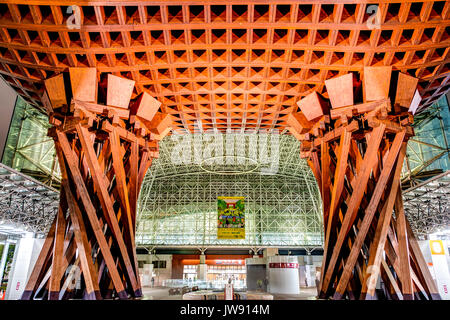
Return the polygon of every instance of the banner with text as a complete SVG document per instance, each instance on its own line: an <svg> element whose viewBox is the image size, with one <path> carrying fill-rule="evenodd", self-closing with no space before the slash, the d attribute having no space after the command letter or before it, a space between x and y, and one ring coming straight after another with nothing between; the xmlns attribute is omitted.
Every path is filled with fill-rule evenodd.
<svg viewBox="0 0 450 320"><path fill-rule="evenodd" d="M218 197L218 224L217 239L245 239L245 226L244 201L244 197Z"/></svg>

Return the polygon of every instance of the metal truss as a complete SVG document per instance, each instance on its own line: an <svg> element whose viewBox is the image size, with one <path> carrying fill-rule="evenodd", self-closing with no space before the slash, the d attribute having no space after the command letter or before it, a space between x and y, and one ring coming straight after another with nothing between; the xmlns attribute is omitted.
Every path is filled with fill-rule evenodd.
<svg viewBox="0 0 450 320"><path fill-rule="evenodd" d="M33 232L40 235L44 235L48 230L57 210L59 202L59 194L57 190L50 188L35 180L0 163L0 233L14 236L19 233L28 232Z"/></svg>
<svg viewBox="0 0 450 320"><path fill-rule="evenodd" d="M6 165L15 169L47 185L58 187L60 179L60 173L53 140L47 136L47 131L50 126L47 117L41 113L35 108L26 103L20 96L16 101L15 109L8 136L2 161Z"/></svg>
<svg viewBox="0 0 450 320"><path fill-rule="evenodd" d="M449 198L450 190L450 170L449 170L403 192L404 202L404 206L408 219L415 234L421 238L426 239L428 234L450 229L450 202Z"/></svg>
<svg viewBox="0 0 450 320"><path fill-rule="evenodd" d="M299 142L291 136L279 135L270 138L267 144L264 137L255 144L249 134L200 134L196 137L191 136L168 138L160 143L160 156L153 164L144 181L139 201L139 212L136 236L136 243L140 246L196 246L295 247L318 247L322 245L323 231L319 191L313 175L305 161L299 159ZM217 196L245 196L246 232L246 240L218 240L216 235L217 229ZM208 158L200 156L200 159L194 157L196 140L202 151L223 145L235 138L234 152L223 152L223 163L207 164ZM180 144L184 147L183 160L176 157L176 148L180 148ZM274 151L278 151L277 165L269 161ZM263 170L264 166L277 169L272 171ZM218 154L212 154L210 158L219 159ZM251 153L251 148L257 149L256 155ZM256 165L258 170L250 172ZM224 174L232 171L235 174Z"/></svg>
<svg viewBox="0 0 450 320"><path fill-rule="evenodd" d="M159 146L160 159L154 161L150 170L143 183L150 183L154 178L176 176L200 172L229 173L233 172L241 174L252 170L266 175L275 174L281 176L304 176L305 172L310 170L306 162L299 159L300 144L293 136L271 132L259 132L243 133L239 132L223 134L216 133L173 134L163 140Z"/></svg>
<svg viewBox="0 0 450 320"><path fill-rule="evenodd" d="M405 212L415 233L419 238L426 239L427 235L443 230L450 229L450 207L448 194L450 193L450 152L448 143L450 123L450 114L447 98L444 96L423 113L415 117L415 136L409 140L407 153L403 170L402 182Z"/></svg>
<svg viewBox="0 0 450 320"><path fill-rule="evenodd" d="M415 117L415 122L414 126L415 132L415 136L409 140L407 152L402 173L402 186L404 190L420 184L424 181L443 172L450 169L450 151L448 141L450 137L450 116L447 98L444 96L423 113Z"/></svg>

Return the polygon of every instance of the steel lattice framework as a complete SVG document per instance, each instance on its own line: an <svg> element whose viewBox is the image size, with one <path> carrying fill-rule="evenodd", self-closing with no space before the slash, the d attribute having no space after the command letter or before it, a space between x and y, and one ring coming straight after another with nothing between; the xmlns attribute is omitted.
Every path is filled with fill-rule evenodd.
<svg viewBox="0 0 450 320"><path fill-rule="evenodd" d="M292 136L282 135L270 135L267 159L263 155L265 138L251 140L258 136L250 134L199 134L169 137L160 144L160 158L155 161L145 179L139 202L139 212L136 243L142 246L156 245L185 246L257 246L266 247L275 246L304 247L309 246L318 247L322 245L321 203L317 186L313 175L305 161L299 159L299 143ZM246 208L246 240L217 240L217 196L240 196L245 196ZM224 151L223 162L207 164L208 158L194 160L195 140L204 152L209 147L217 151L218 146L225 146L228 141L235 141L234 153ZM278 155L276 171L265 172L262 167L277 149ZM176 148L189 148L192 154L184 153L184 159L176 159ZM257 140L257 153L252 155L250 150ZM234 174L217 174L212 171L229 172L232 167ZM216 153L208 159L221 159ZM257 170L246 174L258 165ZM242 163L236 164L241 158ZM195 162L187 164L188 160ZM236 163L230 165L228 161ZM272 170L275 166L271 163Z"/></svg>
<svg viewBox="0 0 450 320"><path fill-rule="evenodd" d="M12 119L6 144L2 159L2 163L31 177L49 186L59 187L60 175L59 165L56 156L53 140L46 135L49 127L47 116L41 114L38 110L27 103L19 96L16 101L14 114Z"/></svg>
<svg viewBox="0 0 450 320"><path fill-rule="evenodd" d="M448 142L450 139L450 111L447 97L444 96L420 115L416 116L414 126L415 136L409 140L407 152L403 168L402 177L402 187L404 191L422 183L426 180L450 169L450 151Z"/></svg>
<svg viewBox="0 0 450 320"><path fill-rule="evenodd" d="M416 235L426 239L427 234L450 229L450 202L449 198L450 190L450 170L443 173L430 179L423 183L404 191L403 195L404 199L404 207L411 225Z"/></svg>
<svg viewBox="0 0 450 320"><path fill-rule="evenodd" d="M10 234L11 232L17 233L19 229L43 235L47 232L56 213L59 202L59 194L56 190L45 185L0 163L0 233ZM9 229L5 229L5 225L8 225Z"/></svg>

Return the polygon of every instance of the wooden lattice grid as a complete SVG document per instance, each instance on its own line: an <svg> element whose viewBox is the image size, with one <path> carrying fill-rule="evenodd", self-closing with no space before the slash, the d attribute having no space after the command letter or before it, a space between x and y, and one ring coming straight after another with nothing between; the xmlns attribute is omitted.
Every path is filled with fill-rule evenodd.
<svg viewBox="0 0 450 320"><path fill-rule="evenodd" d="M430 105L449 89L449 62L450 26L448 1L379 1L368 4L349 0L345 3L311 0L300 3L293 1L202 1L68 1L64 0L50 1L32 0L0 1L0 74L26 101L39 108L44 88L42 80L64 71L69 67L96 67L102 73L113 73L136 81L134 96L145 90L162 102L163 111L172 114L174 131L185 129L192 131L200 124L201 129L270 129L285 130L287 114L297 109L296 101L315 90L327 97L324 84L325 80L354 71L361 71L364 66L389 66L420 79L418 88L422 98L420 111ZM68 8L73 5L79 6L82 14L82 29L69 29L66 23L72 14ZM370 29L367 22L370 17L368 5L377 5L381 16L380 29Z"/></svg>

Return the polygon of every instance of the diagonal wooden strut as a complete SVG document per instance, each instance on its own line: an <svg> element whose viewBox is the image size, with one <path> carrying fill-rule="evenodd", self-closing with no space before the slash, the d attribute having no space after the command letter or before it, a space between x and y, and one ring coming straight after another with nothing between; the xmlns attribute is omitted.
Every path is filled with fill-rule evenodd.
<svg viewBox="0 0 450 320"><path fill-rule="evenodd" d="M414 133L411 126L413 118L408 109L408 103L412 103L414 88L404 88L408 85L417 85L417 79L401 74L391 79L400 79L398 83L390 83L392 70L388 67L365 67L361 75L349 74L332 79L325 84L332 105L315 92L299 102L300 111L290 115L288 121L290 131L302 142L300 155L307 160L317 181L323 202L324 238L324 251L319 288L319 297L325 299L440 299L434 282L410 228L404 211L400 185L400 177L408 140ZM354 89L353 77L360 77L364 85L362 97ZM385 290L376 290L378 280L383 281Z"/></svg>
<svg viewBox="0 0 450 320"><path fill-rule="evenodd" d="M171 117L158 111L161 104L144 92L132 103L128 94L135 82L107 74L106 90L97 90L99 75L95 68L70 68L68 73L60 74L46 81L46 88L49 98L49 120L52 126L47 134L54 139L62 177L62 185L59 210L31 276L22 299L33 299L43 291L42 299L72 299L76 293L83 299L140 298L142 294L135 246L136 206L141 184L153 158L158 157L158 142L171 130ZM81 292L74 290L73 283L77 278L81 280ZM96 104L97 100L108 101L108 105ZM61 97L63 92L67 101L54 97Z"/></svg>
<svg viewBox="0 0 450 320"><path fill-rule="evenodd" d="M365 191L364 185L366 187L370 174L370 170L378 160L376 153L381 142L385 127L383 124L375 129L371 135L368 151L364 158L365 164L357 175L356 185L358 186L350 198L347 210L333 250L327 270L324 277L324 282L321 289L322 296L328 292L330 282L335 274L336 263L340 254L343 243L350 229L356 218L356 214Z"/></svg>

